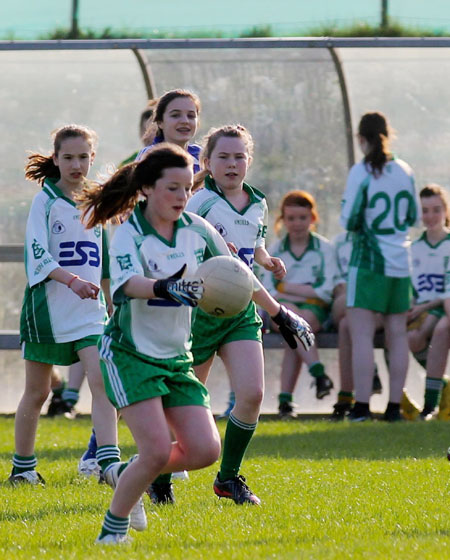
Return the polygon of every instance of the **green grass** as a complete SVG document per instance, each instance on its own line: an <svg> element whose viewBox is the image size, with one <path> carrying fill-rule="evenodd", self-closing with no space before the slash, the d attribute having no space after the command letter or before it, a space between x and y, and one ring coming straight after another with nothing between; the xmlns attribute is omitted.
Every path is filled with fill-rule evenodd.
<svg viewBox="0 0 450 560"><path fill-rule="evenodd" d="M47 480L46 488L0 486L0 558L14 559L137 558L169 560L208 559L359 559L443 559L450 546L449 483L450 465L445 458L445 451L450 441L449 424L441 422L389 425L379 422L356 425L309 421L280 422L264 421L260 423L243 468L251 487L262 498L262 507L239 507L230 502L216 499L211 490L217 465L192 474L189 481L175 483L177 502L174 507L154 507L146 500L149 528L143 533L133 533L133 543L124 547L97 547L92 544L99 530L111 497L111 488L77 476L76 465L90 431L89 419L83 418L72 422L62 419L40 421L37 445L40 472ZM0 455L2 478L8 477L13 441L13 418L0 418ZM123 456L127 457L135 451L126 426L120 423L120 438ZM222 421L219 425L222 433L225 425Z"/></svg>

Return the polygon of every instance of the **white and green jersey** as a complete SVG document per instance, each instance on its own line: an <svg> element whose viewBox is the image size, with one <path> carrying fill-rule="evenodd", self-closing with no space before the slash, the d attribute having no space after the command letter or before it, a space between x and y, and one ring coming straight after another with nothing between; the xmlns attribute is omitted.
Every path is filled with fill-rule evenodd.
<svg viewBox="0 0 450 560"><path fill-rule="evenodd" d="M25 264L28 283L26 287L22 309L20 330L22 341L42 343L61 343L73 341L91 335L102 334L106 313L103 296L97 300L81 299L64 284L48 278L49 274L59 267L99 286L102 278L109 278L109 264L106 237L100 225L87 230L80 221L80 212L73 201L65 196L59 188L50 180L46 178L43 188L33 199L26 227L25 250Z"/></svg>
<svg viewBox="0 0 450 560"><path fill-rule="evenodd" d="M420 218L420 208L415 188L412 170L406 163L397 158L386 163L381 174L377 176L370 172L370 168L363 162L354 165L350 171L342 203L341 224L345 229L355 232L354 244L350 266L367 269L379 274L391 277L406 277L410 275L410 243L407 228L418 223Z"/></svg>
<svg viewBox="0 0 450 560"><path fill-rule="evenodd" d="M175 224L173 238L171 242L160 236L144 217L145 201L137 205L128 220L117 228L111 243L110 252L111 292L115 306L115 310L105 329L105 333L127 349L158 359L166 359L185 354L190 350L191 322L191 308L172 301L156 298L146 299L126 297L123 291L123 285L131 278L137 275L155 279L163 279L174 275L183 265L187 265L185 277L193 276L200 263L209 256L226 255L230 254L225 242L216 230L202 218L186 211Z"/></svg>
<svg viewBox="0 0 450 560"><path fill-rule="evenodd" d="M425 231L418 240L413 242L411 247L412 257L412 280L416 303L422 303L438 299L450 298L450 233L445 238L435 245L429 243Z"/></svg>
<svg viewBox="0 0 450 560"><path fill-rule="evenodd" d="M249 203L243 210L239 211L230 204L212 178L208 175L205 180L205 188L196 192L188 202L187 209L204 218L219 232L226 242L233 242L237 249L239 257L251 268L253 267L254 256L256 248L265 246L265 239L267 230L268 210L264 194L244 182L243 188L249 197Z"/></svg>
<svg viewBox="0 0 450 560"><path fill-rule="evenodd" d="M334 247L338 272L338 275L336 279L336 285L343 283L347 283L349 265L353 248L353 232L341 232L333 239L332 243Z"/></svg>
<svg viewBox="0 0 450 560"><path fill-rule="evenodd" d="M331 302L333 290L338 273L333 245L324 237L314 232L310 232L308 246L302 255L298 257L291 251L288 235L272 244L269 249L269 253L273 256L281 258L285 264L287 273L282 282L291 283L310 285L316 293L318 298L327 303ZM265 286L276 298L281 296L276 290L278 282L271 273L266 273L269 279Z"/></svg>

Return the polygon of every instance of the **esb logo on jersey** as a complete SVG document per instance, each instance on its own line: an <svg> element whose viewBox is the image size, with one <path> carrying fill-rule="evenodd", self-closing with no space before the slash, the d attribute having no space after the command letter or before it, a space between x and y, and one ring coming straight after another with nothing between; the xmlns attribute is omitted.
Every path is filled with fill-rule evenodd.
<svg viewBox="0 0 450 560"><path fill-rule="evenodd" d="M418 290L419 292L435 290L438 294L444 292L444 275L440 274L422 274L418 276L417 284L418 282Z"/></svg>
<svg viewBox="0 0 450 560"><path fill-rule="evenodd" d="M86 264L90 266L97 267L100 265L100 259L99 248L94 242L88 241L79 241L77 242L71 241L61 242L59 246L60 250L58 262L60 266L82 266Z"/></svg>

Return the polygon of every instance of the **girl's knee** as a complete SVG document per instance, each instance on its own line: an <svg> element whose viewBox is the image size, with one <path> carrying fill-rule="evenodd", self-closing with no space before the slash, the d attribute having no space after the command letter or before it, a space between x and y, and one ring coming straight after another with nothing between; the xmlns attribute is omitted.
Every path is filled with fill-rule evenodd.
<svg viewBox="0 0 450 560"><path fill-rule="evenodd" d="M157 446L153 447L147 451L139 451L139 461L143 468L147 471L151 472L158 471L158 472L162 470L168 462L170 457L171 447L170 445L168 446Z"/></svg>
<svg viewBox="0 0 450 560"><path fill-rule="evenodd" d="M35 388L32 390L25 390L24 397L28 402L32 402L37 407L41 408L47 399L51 391L47 388Z"/></svg>
<svg viewBox="0 0 450 560"><path fill-rule="evenodd" d="M218 435L211 434L211 436L205 440L205 438L202 438L202 444L193 446L188 452L195 462L195 468L202 468L210 465L216 462L220 455L221 449L220 436Z"/></svg>
<svg viewBox="0 0 450 560"><path fill-rule="evenodd" d="M236 403L243 406L247 409L251 409L254 410L259 409L262 403L264 395L264 391L262 387L253 387L252 390L243 395L236 394Z"/></svg>

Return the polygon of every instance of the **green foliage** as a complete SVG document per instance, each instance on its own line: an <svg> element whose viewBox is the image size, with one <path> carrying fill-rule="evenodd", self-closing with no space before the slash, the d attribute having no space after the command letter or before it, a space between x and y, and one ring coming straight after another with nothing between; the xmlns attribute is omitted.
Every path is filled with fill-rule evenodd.
<svg viewBox="0 0 450 560"><path fill-rule="evenodd" d="M433 30L420 27L406 26L393 20L389 20L388 25L384 27L380 25L371 25L365 22L360 22L347 26L330 25L320 26L311 30L307 35L312 36L341 37L407 37L444 36L446 33L442 30L437 29Z"/></svg>
<svg viewBox="0 0 450 560"><path fill-rule="evenodd" d="M93 543L112 495L110 487L77 476L76 465L90 434L90 419L84 418L71 422L64 419L44 419L40 422L36 447L39 460L39 470L47 480L47 487L11 487L7 484L0 485L0 557L10 560L37 558L50 559L106 558L180 560L225 558L230 560L246 558L315 559L373 559L402 558L427 560L444 558L450 544L450 519L448 515L449 466L444 453L449 442L448 424L443 422L388 424L377 422L355 425L313 421L293 422L264 421L260 423L242 470L250 486L262 499L262 507L240 507L212 495L212 483L218 465L191 474L189 481L174 483L177 502L174 507L153 507L145 496L149 527L146 532L133 534L133 544L123 547L96 547ZM0 421L0 458L3 480L8 477L13 441L13 419L2 417ZM135 453L130 434L121 421L119 431L123 458ZM218 422L222 435L226 424Z"/></svg>
<svg viewBox="0 0 450 560"><path fill-rule="evenodd" d="M240 37L245 38L269 37L275 36L270 25L262 25L258 26L254 26L248 30L244 31L240 34Z"/></svg>
<svg viewBox="0 0 450 560"><path fill-rule="evenodd" d="M74 37L71 30L66 28L58 28L51 32L42 36L41 39L59 40L70 39L88 40L105 39L166 39L195 38L221 38L225 35L220 31L211 30L201 31L191 31L187 34L182 32L172 31L156 31L141 32L131 31L124 29L112 29L108 27L100 31L93 30L88 28L79 30L78 36Z"/></svg>
<svg viewBox="0 0 450 560"><path fill-rule="evenodd" d="M372 25L366 22L358 22L347 26L337 25L326 25L315 27L311 29L300 29L295 33L289 33L289 36L332 37L415 37L434 36L438 37L445 36L446 32L441 29L430 29L404 25L391 19L385 27L378 24ZM135 38L150 39L162 38L167 39L194 38L221 38L229 36L226 32L215 30L206 30L174 31L160 30L136 32L125 29L112 29L108 27L100 31L89 29L80 29L77 39L131 39ZM268 37L281 36L274 32L271 25L256 25L240 33L238 37L247 38ZM64 28L58 28L41 38L58 40L74 38L70 29Z"/></svg>

